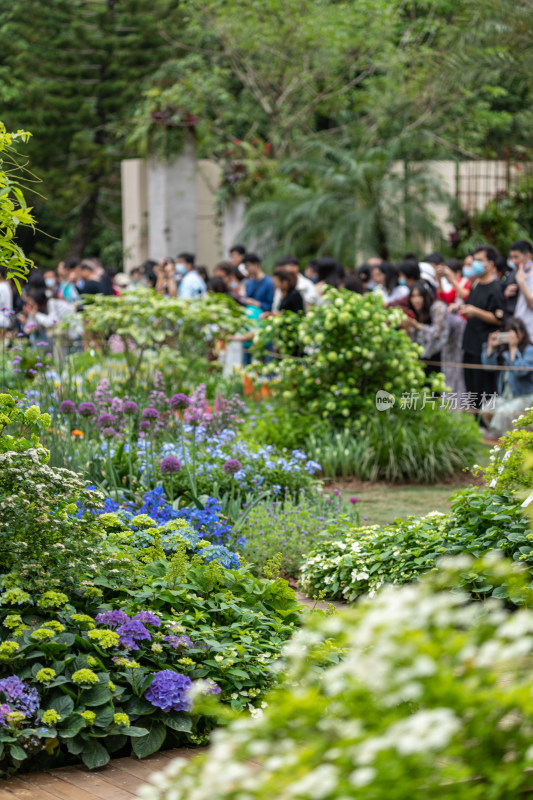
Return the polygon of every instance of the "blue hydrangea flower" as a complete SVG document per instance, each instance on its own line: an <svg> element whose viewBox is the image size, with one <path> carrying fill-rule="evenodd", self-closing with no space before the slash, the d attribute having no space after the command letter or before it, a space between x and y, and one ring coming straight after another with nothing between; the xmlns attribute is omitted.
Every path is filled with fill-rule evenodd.
<svg viewBox="0 0 533 800"><path fill-rule="evenodd" d="M118 628L131 620L125 612L119 609L102 612L96 616L95 621L99 624L105 625L112 628Z"/></svg>
<svg viewBox="0 0 533 800"><path fill-rule="evenodd" d="M156 615L149 611L144 610L137 613L133 618L133 620L137 620L144 624L150 624L156 627L158 627L162 624L160 619Z"/></svg>
<svg viewBox="0 0 533 800"><path fill-rule="evenodd" d="M147 700L153 705L161 709L165 712L176 711L190 711L191 704L188 698L188 692L192 685L191 679L185 675L168 670L164 670L155 673L152 683L144 695Z"/></svg>
<svg viewBox="0 0 533 800"><path fill-rule="evenodd" d="M133 619L120 626L117 630L120 644L127 649L134 650L139 650L139 647L136 642L145 640L151 641L151 635L145 626L138 620L133 620Z"/></svg>
<svg viewBox="0 0 533 800"><path fill-rule="evenodd" d="M11 710L16 710L22 712L28 718L34 717L39 709L40 705L39 695L36 689L25 682L15 675L0 680L0 693L3 693L6 701L11 706Z"/></svg>

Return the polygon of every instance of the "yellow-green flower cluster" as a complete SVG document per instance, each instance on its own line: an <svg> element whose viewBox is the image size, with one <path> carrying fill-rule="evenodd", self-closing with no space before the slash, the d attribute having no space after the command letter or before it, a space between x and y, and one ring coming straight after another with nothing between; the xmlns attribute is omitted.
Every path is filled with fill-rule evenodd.
<svg viewBox="0 0 533 800"><path fill-rule="evenodd" d="M124 657L121 657L116 659L115 663L119 666L132 669L136 669L140 668L140 664L137 661L128 659Z"/></svg>
<svg viewBox="0 0 533 800"><path fill-rule="evenodd" d="M65 626L57 620L51 620L43 622L43 627L48 628L52 630L56 633L60 633L65 630Z"/></svg>
<svg viewBox="0 0 533 800"><path fill-rule="evenodd" d="M111 681L109 681L107 685L107 689L113 692L117 689L116 688L115 684Z"/></svg>
<svg viewBox="0 0 533 800"><path fill-rule="evenodd" d="M80 716L86 721L89 726L93 725L96 719L96 715L95 712L88 710L81 712Z"/></svg>
<svg viewBox="0 0 533 800"><path fill-rule="evenodd" d="M1 604L16 605L21 605L27 603L31 600L31 596L26 592L18 588L13 588L4 593L0 599Z"/></svg>
<svg viewBox="0 0 533 800"><path fill-rule="evenodd" d="M109 629L96 629L88 631L88 637L92 640L97 642L100 647L106 649L118 646L119 640L119 634Z"/></svg>
<svg viewBox="0 0 533 800"><path fill-rule="evenodd" d="M83 593L84 596L90 598L101 598L103 595L103 591L97 588L98 587L88 586Z"/></svg>
<svg viewBox="0 0 533 800"><path fill-rule="evenodd" d="M93 618L86 614L78 613L71 615L70 619L75 624L80 627L94 628L95 627L94 623Z"/></svg>
<svg viewBox="0 0 533 800"><path fill-rule="evenodd" d="M87 665L91 668L96 668L100 666L100 662L95 658L92 656L88 656L87 659Z"/></svg>
<svg viewBox="0 0 533 800"><path fill-rule="evenodd" d="M0 643L0 659L7 659L13 656L20 648L20 646L16 641L7 640Z"/></svg>
<svg viewBox="0 0 533 800"><path fill-rule="evenodd" d="M145 514L141 514L134 517L130 520L130 525L136 528L149 528L153 527L154 521L152 518Z"/></svg>
<svg viewBox="0 0 533 800"><path fill-rule="evenodd" d="M3 624L6 628L11 629L18 628L22 623L22 617L18 614L10 614L5 617Z"/></svg>
<svg viewBox="0 0 533 800"><path fill-rule="evenodd" d="M19 711L12 711L7 713L5 717L9 722L16 726L17 725L25 720L25 714Z"/></svg>
<svg viewBox="0 0 533 800"><path fill-rule="evenodd" d="M115 724L125 727L130 727L130 720L127 714L123 713L114 713L113 720Z"/></svg>
<svg viewBox="0 0 533 800"><path fill-rule="evenodd" d="M56 671L51 668L42 668L37 672L36 676L36 680L42 683L46 683L52 680L56 677Z"/></svg>
<svg viewBox="0 0 533 800"><path fill-rule="evenodd" d="M61 720L61 715L54 709L48 709L42 714L41 721L46 725L54 725Z"/></svg>
<svg viewBox="0 0 533 800"><path fill-rule="evenodd" d="M98 675L93 671L89 669L81 669L72 674L72 680L78 684L95 684L99 682Z"/></svg>
<svg viewBox="0 0 533 800"><path fill-rule="evenodd" d="M39 607L47 608L60 607L66 605L68 602L68 597L64 593L55 591L48 591L43 594L39 599L37 603Z"/></svg>
<svg viewBox="0 0 533 800"><path fill-rule="evenodd" d="M39 628L32 632L31 637L34 640L43 642L51 639L56 635L53 631L47 628L41 627L43 628Z"/></svg>

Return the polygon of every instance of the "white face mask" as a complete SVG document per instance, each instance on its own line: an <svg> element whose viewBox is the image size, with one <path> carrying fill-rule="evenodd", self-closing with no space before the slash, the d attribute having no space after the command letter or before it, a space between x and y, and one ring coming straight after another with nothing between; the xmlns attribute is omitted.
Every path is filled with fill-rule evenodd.
<svg viewBox="0 0 533 800"><path fill-rule="evenodd" d="M51 277L45 279L45 284L47 288L52 288L56 285L56 281L55 278L51 278Z"/></svg>
<svg viewBox="0 0 533 800"><path fill-rule="evenodd" d="M177 263L176 264L176 273L179 275L184 275L186 272L186 267L184 263L183 262L179 262Z"/></svg>

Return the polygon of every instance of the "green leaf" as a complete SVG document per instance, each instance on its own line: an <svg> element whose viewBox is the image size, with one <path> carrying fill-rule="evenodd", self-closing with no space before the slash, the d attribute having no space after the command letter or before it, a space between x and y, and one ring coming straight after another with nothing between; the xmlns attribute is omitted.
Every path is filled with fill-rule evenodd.
<svg viewBox="0 0 533 800"><path fill-rule="evenodd" d="M125 711L130 717L135 716L155 713L156 709L153 705L146 700L137 696L133 696L125 705Z"/></svg>
<svg viewBox="0 0 533 800"><path fill-rule="evenodd" d="M176 714L170 715L165 715L164 721L168 728L176 731L189 732L192 730L192 722L191 718L185 715L180 714Z"/></svg>
<svg viewBox="0 0 533 800"><path fill-rule="evenodd" d="M108 751L102 744L94 740L90 740L82 753L82 759L84 763L89 769L93 769L104 766L109 762L110 758Z"/></svg>
<svg viewBox="0 0 533 800"><path fill-rule="evenodd" d="M101 705L110 701L113 697L112 692L103 686L97 686L84 691L82 695L82 700L85 705L93 707Z"/></svg>
<svg viewBox="0 0 533 800"><path fill-rule="evenodd" d="M74 702L70 697L66 695L62 695L50 701L49 707L55 710L60 714L62 718L68 717L72 712L74 708Z"/></svg>
<svg viewBox="0 0 533 800"><path fill-rule="evenodd" d="M78 714L72 714L66 721L65 727L58 728L58 734L61 739L67 739L75 737L85 726L86 724L83 718Z"/></svg>
<svg viewBox="0 0 533 800"><path fill-rule="evenodd" d="M10 749L10 751L12 758L18 761L21 761L27 758L27 754L21 747L17 745L13 745Z"/></svg>
<svg viewBox="0 0 533 800"><path fill-rule="evenodd" d="M129 726L131 727L121 729L123 736L135 738L136 737L141 737L145 736L149 734L149 730L146 728L134 726Z"/></svg>
<svg viewBox="0 0 533 800"><path fill-rule="evenodd" d="M133 751L138 758L144 758L158 751L164 743L166 736L166 728L164 724L160 722L154 722L148 734L142 737L133 739L132 746Z"/></svg>

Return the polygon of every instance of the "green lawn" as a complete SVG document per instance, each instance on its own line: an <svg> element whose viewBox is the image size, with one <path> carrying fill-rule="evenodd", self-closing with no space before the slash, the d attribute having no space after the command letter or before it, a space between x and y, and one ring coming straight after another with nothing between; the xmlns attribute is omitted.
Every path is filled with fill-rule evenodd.
<svg viewBox="0 0 533 800"><path fill-rule="evenodd" d="M465 475L465 481L461 483L430 486L421 486L409 485L405 486L373 485L355 490L348 490L342 489L342 494L346 499L357 495L358 501L357 507L363 524L389 524L397 518L405 518L409 516L422 516L433 510L445 512L450 509L449 499L453 493L470 485L471 481ZM367 521L362 519L368 517Z"/></svg>
<svg viewBox="0 0 533 800"><path fill-rule="evenodd" d="M358 500L357 506L363 524L389 524L397 518L404 518L410 516L422 516L434 510L443 512L447 512L450 508L449 498L457 491L471 485L475 482L470 473L466 472L458 475L455 481L433 485L417 485L361 484L348 488L339 483L342 494L345 499L356 496ZM484 466L488 465L490 446L484 446L484 450L480 455L478 463ZM362 519L368 517L367 521Z"/></svg>

